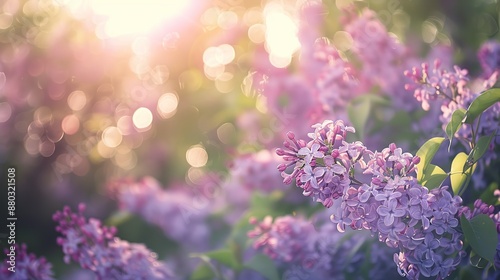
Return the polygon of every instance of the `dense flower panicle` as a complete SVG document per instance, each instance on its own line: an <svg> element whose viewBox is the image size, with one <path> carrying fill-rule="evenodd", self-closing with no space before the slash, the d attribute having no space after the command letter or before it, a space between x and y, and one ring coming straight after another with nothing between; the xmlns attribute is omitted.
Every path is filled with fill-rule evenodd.
<svg viewBox="0 0 500 280"><path fill-rule="evenodd" d="M253 242L253 248L260 250L271 258L279 262L290 263L294 263L306 266L312 266L317 259L313 253L312 244L309 239L315 232L314 226L309 222L303 219L290 216L277 217L273 222L272 216L267 216L260 222L253 218L249 221L256 227L248 232L248 236L255 239Z"/></svg>
<svg viewBox="0 0 500 280"><path fill-rule="evenodd" d="M78 213L72 212L70 208L66 206L63 210L55 213L53 217L54 221L58 222L56 229L62 236L57 238L57 242L63 249L65 255L64 259L66 263L73 261L79 263L82 268L93 271L99 279L175 279L167 266L157 261L156 255L147 249L144 245L140 244L130 243L119 238L115 237L116 229L111 227L102 226L99 220L93 218L87 219L82 215L86 205L80 204L78 208Z"/></svg>
<svg viewBox="0 0 500 280"><path fill-rule="evenodd" d="M275 171L275 167L279 162L280 158L274 153L268 150L262 150L256 153L244 155L235 159L231 165L229 172L230 172L230 178L238 183L239 187L251 191L257 190L266 193L279 189L283 190L287 187L282 182L282 178Z"/></svg>
<svg viewBox="0 0 500 280"><path fill-rule="evenodd" d="M166 236L191 249L198 249L205 248L208 244L209 229L205 219L210 212L206 210L210 207L210 199L197 193L189 194L187 185L182 188L171 190L166 190L162 188L157 180L151 177L145 177L138 181L128 180L127 179L115 181L108 184L108 188L112 197L118 201L120 209L128 211L139 215L148 222L161 228Z"/></svg>
<svg viewBox="0 0 500 280"><path fill-rule="evenodd" d="M462 249L461 233L456 229L458 225L458 211L462 201L458 195L453 197L445 185L430 191L425 187L420 185L415 178L415 167L421 160L393 144L379 152L369 150L360 142L347 143L345 139L347 132L355 132L352 128L344 125L342 120L328 121L313 126L315 132L309 134L310 141L297 140L292 133L288 133L289 140L284 143L285 149L278 149L277 153L288 163L278 166L286 183L290 183L294 178L298 187L302 188L304 195L311 196L326 207L336 206L331 219L338 231L343 232L348 227L357 230L366 229L377 235L380 241L393 248L399 248L400 253L395 255L394 260L398 266L399 271L410 279L417 279L421 275L426 277L435 276L443 278L450 274L459 263L464 253ZM292 168L291 174L287 172Z"/></svg>
<svg viewBox="0 0 500 280"><path fill-rule="evenodd" d="M272 65L269 60L269 55L264 48L257 50L255 62L253 66L252 83L253 88L264 97L268 108L272 116L276 117L277 121L287 127L293 127L297 133L302 134L302 123L309 125L315 123L319 119L325 117L327 105L321 102L317 92L316 86L318 78L318 73L324 69L326 61L315 57L316 49L316 40L320 35L320 26L323 20L321 15L323 12L324 7L314 1L306 1L308 2L296 6L299 17L299 23L298 38L301 44L300 53L300 58L294 70L287 68L278 68ZM302 122L296 122L298 118Z"/></svg>
<svg viewBox="0 0 500 280"><path fill-rule="evenodd" d="M453 72L442 68L440 62L437 58L434 62L434 66L430 72L428 63L423 63L421 68L414 67L411 71L405 71L405 75L414 82L405 86L407 90L413 91L416 99L421 102L424 110L428 110L433 106L440 107L442 112L440 118L444 128L451 119L452 113L457 109L467 109L474 99L481 95L475 91L482 91L491 88L496 82L498 78L498 72L493 72L484 82L482 87L474 90L471 89L470 80L466 70L455 66ZM500 105L497 104L485 111L482 117L480 131L484 133L491 132L491 128L498 121L500 114ZM464 126L459 133L460 137L470 138L471 130Z"/></svg>
<svg viewBox="0 0 500 280"><path fill-rule="evenodd" d="M346 116L345 105L352 99L368 89L359 77L358 73L348 60L342 59L338 50L325 38L320 38L320 25L325 8L314 2L308 1L302 7L300 12L298 37L301 43L300 58L294 70L288 69L278 69L270 64L267 55L262 55L259 59L255 59L256 63L253 68L256 72L253 76L253 87L266 98L266 102L270 112L280 122L300 135L305 134L303 123L310 125L326 118L342 118ZM294 121L301 118L301 122Z"/></svg>
<svg viewBox="0 0 500 280"><path fill-rule="evenodd" d="M339 112L343 111L350 100L367 90L364 86L365 84L360 82L357 78L359 75L351 63L342 59L337 49L328 41L320 38L315 43L313 47L313 59L318 62L318 65L323 65L316 72L315 93L322 105L330 111L335 112Z"/></svg>
<svg viewBox="0 0 500 280"><path fill-rule="evenodd" d="M285 149L277 149L277 154L283 157L287 163L281 164L278 168L282 173L285 183L290 183L294 178L297 186L303 189L303 194L307 196L312 196L315 201L320 202L326 207L331 207L334 199L336 199L343 195L350 183L348 172L357 163L364 165L363 157L367 151L363 145L359 142L352 144L347 144L344 140L347 132L354 132L354 128L347 126L341 121L326 121L321 124L314 125L315 132L308 135L312 140L306 144L304 140L296 140L293 133L288 134L289 140L284 143ZM286 173L287 167L293 167L293 171L290 174Z"/></svg>
<svg viewBox="0 0 500 280"><path fill-rule="evenodd" d="M316 230L310 222L295 216L284 216L273 219L267 216L261 223L252 218L251 222L256 227L247 234L253 239L253 247L267 255L286 270L284 275L290 278L303 276L307 279L346 279L349 274L356 274L363 265L367 263L371 264L369 274L372 279L385 279L389 276L397 276L397 272L391 267L392 260L391 256L395 250L389 247L379 248L377 243L373 243L374 239L368 232L350 232L351 236L347 240L341 233L336 230L334 225L330 223L323 224ZM366 254L366 249L371 250L370 259ZM371 247L363 249L361 247Z"/></svg>
<svg viewBox="0 0 500 280"><path fill-rule="evenodd" d="M317 73L323 68L325 61L316 57L316 44L321 34L321 27L325 20L324 15L326 13L325 8L320 1L308 1L303 4L298 15L298 29L297 36L301 45L299 65L308 80L315 80L317 77L316 73Z"/></svg>
<svg viewBox="0 0 500 280"><path fill-rule="evenodd" d="M440 98L438 104L448 105L453 100L458 97L469 98L470 92L469 88L467 86L469 82L468 71L457 66L454 67L453 71L441 68L441 63L439 59L436 59L431 69L428 63L422 63L421 67L413 67L410 71L406 70L404 74L413 81L413 84L408 84L405 86L407 90L414 91L414 97L420 102L422 102L422 108L429 111L430 103Z"/></svg>
<svg viewBox="0 0 500 280"><path fill-rule="evenodd" d="M353 12L348 12L343 21L344 30L351 36L353 43L351 51L354 52L363 65L361 69L361 76L376 85L380 85L384 90L391 89L391 85L396 83L399 78L397 65L407 52L406 47L398 42L396 37L388 32L385 26L377 17L376 13L368 9L363 9L359 15Z"/></svg>
<svg viewBox="0 0 500 280"><path fill-rule="evenodd" d="M394 268L392 257L396 249L381 245L368 231L350 231L346 233L339 232L333 223L327 223L318 227L317 231L313 238L315 251L320 260L315 266L316 275L321 276L313 279L349 279L354 275L359 275L359 270L368 265L369 268L367 276L371 279L396 279L399 275ZM345 234L349 234L349 238L346 238Z"/></svg>
<svg viewBox="0 0 500 280"><path fill-rule="evenodd" d="M363 9L360 13L349 11L341 23L345 31L342 32L352 41L349 51L337 49L327 38L318 37L323 7L315 3L305 6L300 14L298 38L301 44L300 56L297 65L292 69L278 69L270 64L266 54L255 60L253 80L254 87L264 96L269 110L287 129L291 129L299 136L305 135L304 128L323 119L343 119L347 117L346 105L358 96L377 90L377 94L390 97L395 108L416 112L420 104L409 95L405 94L403 71L419 60L409 47L399 42L395 36L388 31L381 20L377 18L376 13L368 9ZM429 120L437 115L439 108L411 125L419 132L430 132L429 126L435 130L435 123ZM374 141L383 141L375 137L368 139ZM442 55L444 48L435 48L440 50L439 55ZM438 51L432 50L430 56L435 55ZM294 121L299 118L301 122ZM286 131L281 131L283 136ZM269 143L264 143L269 147Z"/></svg>
<svg viewBox="0 0 500 280"><path fill-rule="evenodd" d="M481 87L473 90L467 70L455 66L453 71L447 70L442 67L440 61L436 59L431 70L427 63L423 63L421 68L415 67L410 71L405 71L405 75L414 82L405 86L407 90L414 92L414 97L421 102L424 110L439 107L441 111L439 118L444 130L451 119L453 112L458 109L462 109L466 110L473 101L479 96L481 91L491 88L496 82L498 78L498 71L492 72L483 83ZM481 121L476 129L475 134L480 137L494 133L500 120L500 103L497 103L485 111L481 116ZM474 135L471 126L463 125L456 134L459 139L463 139L467 141L471 141ZM485 162L488 163L496 157L495 153L485 153ZM492 150L500 137L496 137L490 144L490 150Z"/></svg>
<svg viewBox="0 0 500 280"><path fill-rule="evenodd" d="M487 77L491 76L494 72L500 70L500 42L491 40L484 43L482 45L478 51L477 55L483 71L483 76Z"/></svg>
<svg viewBox="0 0 500 280"><path fill-rule="evenodd" d="M280 157L268 150L262 150L256 153L243 155L235 158L229 168L229 173L226 179L221 185L221 192L214 203L216 207L216 211L225 211L224 220L230 224L233 224L238 221L250 205L252 194L258 193L267 195L277 191L284 191L289 187L284 184L280 174L276 172L275 166L281 162ZM303 197L293 191L285 194L284 201L293 203L303 201Z"/></svg>
<svg viewBox="0 0 500 280"><path fill-rule="evenodd" d="M24 243L20 246L16 244L14 252L15 254L14 266L9 263L11 251L7 247L4 251L7 256L0 265L0 279L11 280L50 280L54 279L53 277L52 264L50 263L43 257L38 258L35 254L27 252L27 247ZM14 267L15 271L8 270L12 267Z"/></svg>

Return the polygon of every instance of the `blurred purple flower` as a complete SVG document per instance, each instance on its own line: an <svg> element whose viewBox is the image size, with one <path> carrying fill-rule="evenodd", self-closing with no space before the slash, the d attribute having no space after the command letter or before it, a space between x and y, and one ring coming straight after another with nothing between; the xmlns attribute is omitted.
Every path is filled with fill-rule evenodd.
<svg viewBox="0 0 500 280"><path fill-rule="evenodd" d="M65 262L75 261L83 268L93 271L99 279L175 279L170 270L166 265L161 263L156 260L156 255L147 249L144 245L127 242L116 237L116 228L103 226L99 220L91 218L87 220L83 215L85 205L80 203L78 213L72 212L68 206L64 207L63 211L59 211L54 214L53 218L59 225L55 228L62 236L57 238L57 243L62 246L65 257Z"/></svg>
<svg viewBox="0 0 500 280"><path fill-rule="evenodd" d="M26 244L18 245L17 244L13 246L15 250L11 252L8 247L4 251L7 256L0 265L0 278L7 280L23 280L27 279L48 280L54 279L53 277L52 264L48 262L44 257L37 258L35 254L27 252L27 248ZM13 263L10 264L12 252L15 254Z"/></svg>
<svg viewBox="0 0 500 280"><path fill-rule="evenodd" d="M186 186L181 186L176 189L170 189L166 190L162 188L157 180L151 177L146 177L136 182L131 180L123 180L113 181L108 184L108 188L111 196L117 200L121 209L137 214L150 223L156 225L162 229L166 236L178 242L189 249L196 250L206 250L209 246L209 231L206 219L213 204L212 198L204 196L203 191L191 193L188 191L193 189Z"/></svg>
<svg viewBox="0 0 500 280"><path fill-rule="evenodd" d="M491 40L483 43L478 51L477 55L483 71L483 76L487 77L491 76L494 72L500 70L500 42Z"/></svg>
<svg viewBox="0 0 500 280"><path fill-rule="evenodd" d="M251 219L250 223L256 226L254 229L248 232L248 236L255 239L253 242L253 248L260 250L274 260L281 262L303 264L306 260L310 260L310 254L312 254L310 238L314 236L315 230L312 224L305 220L289 216L279 217L273 222L273 217L267 216L261 223L254 219Z"/></svg>

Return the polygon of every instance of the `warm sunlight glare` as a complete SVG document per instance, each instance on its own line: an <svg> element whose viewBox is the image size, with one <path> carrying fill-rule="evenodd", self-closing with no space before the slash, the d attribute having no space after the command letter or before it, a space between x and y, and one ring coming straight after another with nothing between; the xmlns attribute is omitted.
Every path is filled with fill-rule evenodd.
<svg viewBox="0 0 500 280"><path fill-rule="evenodd" d="M297 26L291 17L278 5L273 3L266 6L265 13L266 32L265 33L266 46L271 63L276 67L283 68L290 64L292 56L300 47L300 43L297 36L298 29Z"/></svg>
<svg viewBox="0 0 500 280"><path fill-rule="evenodd" d="M89 7L93 14L104 20L101 24L101 34L107 37L116 37L133 34L143 34L152 30L168 20L180 15L186 11L191 2L190 0L179 1L173 0L128 0L124 1L120 0L54 0L60 5L67 7L78 18L84 17Z"/></svg>
<svg viewBox="0 0 500 280"><path fill-rule="evenodd" d="M161 24L165 21L179 15L186 9L191 1L159 0L129 0L125 1L117 0L92 0L92 8L97 15L105 16L108 18L105 24L104 31L108 37L115 37L128 34L144 33L153 29Z"/></svg>

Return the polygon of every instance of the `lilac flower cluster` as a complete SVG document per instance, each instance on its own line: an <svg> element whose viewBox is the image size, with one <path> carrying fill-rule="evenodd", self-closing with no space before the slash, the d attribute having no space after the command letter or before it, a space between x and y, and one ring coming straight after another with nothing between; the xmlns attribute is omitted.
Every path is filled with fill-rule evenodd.
<svg viewBox="0 0 500 280"><path fill-rule="evenodd" d="M229 224L233 224L240 219L243 214L249 208L252 194L258 192L262 194L270 194L275 191L283 191L288 188L282 181L281 176L275 170L275 166L279 163L280 159L277 155L266 149L255 153L242 155L234 159L229 168L229 174L221 185L222 192L216 199L214 203L216 210L225 211L224 219ZM301 196L294 193L286 194L285 200L291 202L302 201Z"/></svg>
<svg viewBox="0 0 500 280"><path fill-rule="evenodd" d="M334 153L325 156L325 152L337 142L337 140L342 141L348 132L354 132L354 128L344 125L343 121L326 121L321 124L314 124L315 132L308 135L318 139L318 141L309 145L303 140L296 140L294 134L290 132L287 135L289 141L284 142L285 149L277 148L276 153L289 163L280 164L278 168L284 179L284 183L289 184L295 179L297 186L302 188L304 196L312 196L315 201L320 202L327 208L332 206L334 200L342 196L344 189L348 187L350 183L348 171L348 167L342 165L335 159L339 159L340 153ZM365 149L359 141L345 148L349 149L355 161L358 161ZM292 165L294 168L292 174L287 174L285 170ZM321 161L323 165L315 165Z"/></svg>
<svg viewBox="0 0 500 280"><path fill-rule="evenodd" d="M350 100L362 93L366 88L366 84L358 81L359 75L351 63L342 59L338 50L327 41L323 40L318 40L314 45L313 53L318 65L323 65L316 73L319 73L316 78L316 94L319 100L329 111L338 112L343 110Z"/></svg>
<svg viewBox="0 0 500 280"><path fill-rule="evenodd" d="M363 9L360 14L348 10L342 21L345 30L352 38L353 45L350 50L355 53L362 65L360 76L367 80L368 83L375 85L380 85L381 88L389 92L394 90L393 85L397 84L400 76L398 72L400 63L404 63L404 58L408 60L408 48L397 40L397 37L389 33L384 25L378 18L374 11L367 9Z"/></svg>
<svg viewBox="0 0 500 280"><path fill-rule="evenodd" d="M417 121L412 122L412 130L419 134L426 135L437 128L433 121L439 114L439 108L421 116L418 102L410 95L405 94L405 83L404 70L421 61L409 45L403 44L392 34L387 29L374 11L367 9L357 12L353 6L346 10L340 22L343 29L342 33L347 43L340 49L330 42L328 38L320 38L323 5L307 5L301 10L298 35L301 45L300 57L297 65L292 69L277 69L270 65L265 58L256 60L254 80L258 92L265 96L268 107L272 115L276 116L283 126L294 131L299 136L306 135L305 128L324 119L346 119L347 115L346 107L354 98L373 91L382 96L389 96L393 106L393 110L386 110L385 115L390 116L401 110L416 116ZM444 62L448 61L451 53L449 48L438 46L429 53L429 57L444 57ZM367 144L386 142L382 139L386 132L380 135L370 135L365 140ZM302 122L294 122L299 118ZM279 131L284 135L285 131Z"/></svg>
<svg viewBox="0 0 500 280"><path fill-rule="evenodd" d="M230 170L230 178L238 184L240 190L241 192L241 188L251 191L257 190L268 193L278 189L284 189L287 187L282 182L281 177L276 173L274 168L279 161L280 158L270 151L268 150L262 150L256 153L244 155L235 159L231 165Z"/></svg>
<svg viewBox="0 0 500 280"><path fill-rule="evenodd" d="M24 280L29 279L46 280L50 280L54 279L53 277L52 266L44 257L37 258L35 254L27 252L27 247L24 243L20 246L16 244L15 247L15 272L8 269L12 267L9 263L9 257L3 261L0 265L0 279L11 280ZM10 250L5 249L5 254L11 254Z"/></svg>
<svg viewBox="0 0 500 280"><path fill-rule="evenodd" d="M396 251L396 249L381 245L368 231L349 231L345 233L339 232L333 223L325 223L319 227L314 237L316 253L320 258L319 262L315 265L316 273L324 277L314 278L317 279L350 279L349 275L359 275L360 269L368 264L370 268L367 276L371 279L395 279L400 275L394 270L392 256ZM345 234L350 235L347 239Z"/></svg>
<svg viewBox="0 0 500 280"><path fill-rule="evenodd" d="M419 184L414 176L419 159L392 144L380 152L368 150L361 142L346 142L347 132L354 132L354 128L345 125L341 119L314 125L314 132L309 134L311 141L297 140L292 132L287 135L289 140L284 143L285 149L277 149L277 154L283 157L286 162L277 167L282 173L285 183L291 183L294 178L297 186L303 189L303 194L308 196L328 207L335 205L335 213L330 218L340 232L345 231L346 225L356 230L366 229L378 235L379 240L394 248L399 248L399 254L395 254L394 260L401 274L411 279L418 279L420 274L426 277L433 276L444 278L455 269L464 253L462 249L461 233L456 229L458 225L457 214L462 201L459 196L453 197L446 186L431 190ZM289 168L293 168L292 172L286 173ZM355 176L360 170L362 174Z"/></svg>
<svg viewBox="0 0 500 280"><path fill-rule="evenodd" d="M198 197L187 192L185 188L172 189L166 190L162 188L157 180L151 177L146 177L137 181L126 179L113 181L108 184L108 188L110 195L118 201L120 209L139 215L148 222L161 228L166 236L189 248L199 250L206 247L208 243L209 230L205 220L209 212L207 210L210 205L209 201Z"/></svg>
<svg viewBox="0 0 500 280"><path fill-rule="evenodd" d="M441 68L441 62L437 58L434 62L432 69L429 69L429 65L426 63L422 63L421 68L413 67L411 71L405 71L404 74L413 81L413 84L408 84L405 86L407 90L414 91L414 97L420 102L422 102L422 108L427 111L430 107L430 102L434 101L440 98L443 100L441 103L446 106L450 103L458 98L463 99L469 99L471 94L469 89L467 86L469 79L467 70L455 66L453 71L449 71Z"/></svg>
<svg viewBox="0 0 500 280"><path fill-rule="evenodd" d="M496 82L498 77L498 72L493 72L488 79L484 81L483 86L473 90L471 86L467 70L454 65L454 70L450 71L441 67L440 60L436 59L431 70L427 63L423 63L420 68L414 66L411 71L405 71L405 76L411 79L413 83L404 85L406 89L414 92L414 97L421 102L423 110L430 110L432 102L441 108L442 114L440 118L444 128L451 119L452 113L457 109L467 109L473 100L480 95L474 92L490 89ZM484 113L481 119L481 126L479 129L481 136L493 131L491 127L497 122L500 116L500 105L495 105ZM459 133L460 136L470 140L471 130L465 127Z"/></svg>
<svg viewBox="0 0 500 280"><path fill-rule="evenodd" d="M144 245L140 244L130 243L115 236L116 232L116 228L110 227L102 226L100 221L93 218L87 219L82 215L85 208L85 204L80 204L78 208L78 213L72 212L70 208L66 207L61 211L56 212L52 218L58 223L56 229L62 236L57 238L57 242L62 248L65 255L64 259L67 264L72 260L80 264L82 268L93 271L99 279L174 279L171 272L167 266L157 261L156 255L147 249Z"/></svg>
<svg viewBox="0 0 500 280"><path fill-rule="evenodd" d="M252 245L256 249L262 252L271 258L280 266L286 269L285 273L286 279L297 277L301 279L346 279L347 275L357 273L362 266L368 262L373 265L369 273L371 279L385 279L389 276L396 276L397 274L393 268L389 269L392 262L391 256L395 250L389 247L379 248L377 243L373 243L373 239L367 232L355 231L349 232L350 238L344 238L343 234L337 231L332 223L323 224L316 231L311 222L301 217L293 216L284 216L273 219L269 215L260 222L251 218L251 222L256 227L248 233L249 237L254 238ZM365 250L371 250L371 258L367 258ZM367 248L361 249L362 245Z"/></svg>
<svg viewBox="0 0 500 280"><path fill-rule="evenodd" d="M314 234L315 230L313 225L306 220L290 216L285 216L277 218L273 221L272 216L266 216L261 223L254 218L250 219L251 224L255 225L254 229L248 232L248 236L255 239L253 243L254 248L260 250L271 258L279 262L300 264L310 268L317 260L317 256L313 254L312 242L308 242L308 238Z"/></svg>
<svg viewBox="0 0 500 280"><path fill-rule="evenodd" d="M411 71L405 71L405 75L412 80L413 84L406 84L405 88L410 91L414 91L414 96L418 101L422 102L422 109L427 110L433 108L430 106L440 107L441 111L439 118L444 129L451 119L453 112L458 109L467 109L474 99L478 97L482 91L489 89L495 84L498 78L498 71L495 71L484 81L482 86L474 88L470 81L467 70L454 66L454 70L450 71L441 67L440 61L436 59L431 69L427 63L423 63L420 68L414 66ZM494 132L500 120L500 102L488 109L482 114L480 123L476 129L476 135L481 136L488 135ZM460 139L467 142L471 142L474 135L471 126L463 125L456 135ZM488 153L484 156L486 164L492 159L496 158L495 153ZM495 137L490 146L491 151L499 137Z"/></svg>
<svg viewBox="0 0 500 280"><path fill-rule="evenodd" d="M484 77L490 77L494 72L500 70L500 43L496 41L491 40L484 43L480 48L478 52L478 58L482 68Z"/></svg>
<svg viewBox="0 0 500 280"><path fill-rule="evenodd" d="M269 64L262 54L263 59L256 59L254 81L257 91L265 96L269 110L287 128L292 128L300 135L305 134L303 123L307 126L326 118L345 118L345 105L351 100L367 89L356 77L357 73L351 62L347 61L341 57L340 51L331 44L327 38L321 38L321 26L325 7L317 3L304 5L299 14L299 24L298 37L301 43L300 60L294 69L278 69ZM301 122L293 121L300 118Z"/></svg>

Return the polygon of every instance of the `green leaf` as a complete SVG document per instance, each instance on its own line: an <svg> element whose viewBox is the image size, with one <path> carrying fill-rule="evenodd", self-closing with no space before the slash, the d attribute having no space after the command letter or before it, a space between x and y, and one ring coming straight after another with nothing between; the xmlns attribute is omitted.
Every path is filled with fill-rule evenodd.
<svg viewBox="0 0 500 280"><path fill-rule="evenodd" d="M274 264L274 263L270 258L265 255L261 254L256 254L256 255L249 260L249 261L244 264L244 267L257 271L269 280L280 280L279 274L277 269Z"/></svg>
<svg viewBox="0 0 500 280"><path fill-rule="evenodd" d="M475 254L476 254L490 262L493 263L496 252L496 246L491 244L497 244L497 234L495 225L491 218L484 214L480 214L469 221L464 215L461 216L460 221L463 232L466 240L470 245Z"/></svg>
<svg viewBox="0 0 500 280"><path fill-rule="evenodd" d="M480 197L481 200L485 203L489 205L499 205L500 203L498 199L499 198L494 195L495 190L499 189L498 188L498 183L494 182L489 185L487 189L483 191Z"/></svg>
<svg viewBox="0 0 500 280"><path fill-rule="evenodd" d="M455 110L452 115L450 122L446 125L445 131L447 136L450 141L449 145L448 150L449 151L451 147L452 141L456 132L458 131L462 124L462 120L464 119L466 110L461 108L456 110Z"/></svg>
<svg viewBox="0 0 500 280"><path fill-rule="evenodd" d="M210 280L214 279L215 275L216 274L212 271L211 267L206 264L202 264L198 266L191 275L189 279L190 280Z"/></svg>
<svg viewBox="0 0 500 280"><path fill-rule="evenodd" d="M470 167L465 170L464 169L468 159L468 155L463 152L458 153L452 161L450 173L450 178L452 189L454 194L458 194L463 184L466 180L468 176L471 176L475 169L476 165L472 166L472 171Z"/></svg>
<svg viewBox="0 0 500 280"><path fill-rule="evenodd" d="M473 251L472 250L469 257L469 261L472 266L479 268L485 268L488 264L489 262L485 259L478 255Z"/></svg>
<svg viewBox="0 0 500 280"><path fill-rule="evenodd" d="M466 265L468 266L463 265L458 267L459 271L459 273L458 280L464 280L477 279L481 279L481 275L479 271L471 266ZM454 278L449 278L452 279Z"/></svg>
<svg viewBox="0 0 500 280"><path fill-rule="evenodd" d="M347 106L347 111L349 119L355 128L358 135L362 140L364 138L366 125L374 105L387 105L389 104L388 100L378 95L374 94L366 94L353 99Z"/></svg>
<svg viewBox="0 0 500 280"><path fill-rule="evenodd" d="M359 250L365 245L366 241L364 238L359 238L359 239L351 248L348 252L346 252L345 258L349 263Z"/></svg>
<svg viewBox="0 0 500 280"><path fill-rule="evenodd" d="M496 131L491 134L492 135L487 135L480 137L475 146L473 150L471 151L472 159L474 163L478 161L485 153L488 149L493 138L496 134Z"/></svg>
<svg viewBox="0 0 500 280"><path fill-rule="evenodd" d="M445 171L438 166L431 164L429 164L422 175L422 177L420 183L421 185L426 187L430 190L439 187L442 183L447 177L448 176Z"/></svg>
<svg viewBox="0 0 500 280"><path fill-rule="evenodd" d="M358 98L353 100L348 104L347 109L348 116L360 138L363 139L364 135L365 126L369 116L371 109L371 103L369 99L360 99Z"/></svg>
<svg viewBox="0 0 500 280"><path fill-rule="evenodd" d="M212 260L214 260L230 268L237 270L241 269L241 264L235 254L231 250L225 249L220 249L222 250L217 250L208 252L203 254Z"/></svg>
<svg viewBox="0 0 500 280"><path fill-rule="evenodd" d="M125 211L117 211L119 212L115 212L106 220L106 224L108 225L117 226L129 220L132 216L133 215L129 212Z"/></svg>
<svg viewBox="0 0 500 280"><path fill-rule="evenodd" d="M472 124L476 118L492 105L500 101L500 89L494 88L485 91L481 94L472 102L467 111L465 115L464 122L470 124Z"/></svg>
<svg viewBox="0 0 500 280"><path fill-rule="evenodd" d="M240 247L245 247L248 241L248 237L247 235L248 231L249 231L255 227L249 223L249 221L250 217L254 217L253 213L245 213L240 219L232 228L231 232L228 238L228 241L232 241Z"/></svg>
<svg viewBox="0 0 500 280"><path fill-rule="evenodd" d="M446 138L440 137L435 137L430 139L422 145L418 151L417 151L416 155L420 157L420 161L417 165L417 179L422 185L422 179L424 174L428 173L430 171L426 171L427 166L429 165L433 158L435 154L438 150L441 144Z"/></svg>

